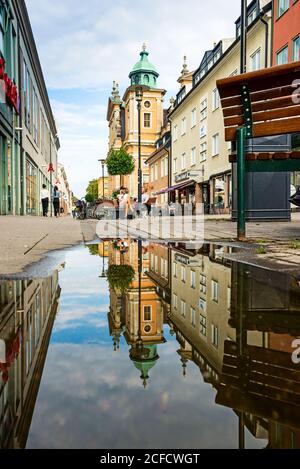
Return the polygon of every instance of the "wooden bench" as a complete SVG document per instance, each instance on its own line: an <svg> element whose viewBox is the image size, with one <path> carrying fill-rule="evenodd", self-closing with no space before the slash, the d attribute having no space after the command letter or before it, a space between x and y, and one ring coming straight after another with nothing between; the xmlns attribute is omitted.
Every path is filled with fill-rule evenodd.
<svg viewBox="0 0 300 469"><path fill-rule="evenodd" d="M300 370L298 365L292 362L290 353L247 345L243 356L238 355L238 346L235 342L225 341L223 365L216 401L218 404L225 405L243 412L248 412L258 417L267 418L295 428L300 428Z"/></svg>
<svg viewBox="0 0 300 469"><path fill-rule="evenodd" d="M237 141L237 154L230 155L230 163L237 163L238 175L238 239L245 239L245 195L244 180L245 172L270 171L293 171L300 170L300 151L295 151L276 153L271 152L246 154L245 147L246 139L261 137L268 137L285 134L300 133L300 61L289 64L269 68L223 79L217 81L217 86L220 95L224 118L225 134L225 140L229 142Z"/></svg>

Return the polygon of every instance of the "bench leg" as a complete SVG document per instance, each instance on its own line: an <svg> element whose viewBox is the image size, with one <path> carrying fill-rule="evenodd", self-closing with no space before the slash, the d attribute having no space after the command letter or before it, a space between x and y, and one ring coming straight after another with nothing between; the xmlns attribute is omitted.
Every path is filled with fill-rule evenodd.
<svg viewBox="0 0 300 469"><path fill-rule="evenodd" d="M246 225L245 202L245 151L246 131L246 127L239 127L237 135L237 174L238 208L238 215L237 219L238 221L237 234L238 240L243 241L246 237Z"/></svg>

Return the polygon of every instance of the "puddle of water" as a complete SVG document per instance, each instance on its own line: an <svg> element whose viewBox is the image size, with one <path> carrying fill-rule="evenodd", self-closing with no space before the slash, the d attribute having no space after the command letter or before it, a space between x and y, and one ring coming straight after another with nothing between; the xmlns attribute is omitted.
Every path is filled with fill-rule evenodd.
<svg viewBox="0 0 300 469"><path fill-rule="evenodd" d="M120 242L116 241L78 248L67 252L63 270L53 272L43 279L0 281L0 448L194 448L300 448L300 352L300 339L300 289L296 279L284 274L228 261L223 257L231 248L205 245L201 249L179 243L169 246L131 241Z"/></svg>

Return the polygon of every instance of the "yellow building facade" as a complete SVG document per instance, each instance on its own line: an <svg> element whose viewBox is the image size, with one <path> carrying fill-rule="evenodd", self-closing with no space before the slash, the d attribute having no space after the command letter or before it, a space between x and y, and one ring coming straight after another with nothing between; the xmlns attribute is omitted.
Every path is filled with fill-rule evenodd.
<svg viewBox="0 0 300 469"><path fill-rule="evenodd" d="M182 186L174 192L172 197L182 203L204 203L207 213L230 213L232 206L232 169L228 159L231 152L231 144L225 143L223 116L221 105L216 84L216 80L238 74L240 69L240 41L238 24L236 24L236 37L222 40L215 44L212 50L206 52L198 69L191 75L185 70L179 80L181 87L169 116L172 128L172 159L171 166L172 186ZM247 57L248 71L258 70L270 65L270 56L266 62L266 57L270 55L271 47L271 34L266 44L266 24L262 22L259 15L248 18L249 24L247 39ZM270 31L272 18L269 12L263 18L269 26Z"/></svg>
<svg viewBox="0 0 300 469"><path fill-rule="evenodd" d="M164 98L166 91L157 87L157 80L159 76L154 66L149 62L148 58L149 54L144 46L140 55L140 59L134 67L129 76L131 81L130 85L126 90L121 100L118 83L114 82L112 93L109 99L107 118L109 125L109 151L113 150L117 150L123 147L129 154L133 156L135 163L135 170L131 175L122 177L114 176L109 176L109 190L110 195L122 185L128 187L131 197L137 197L138 191L138 112L136 98L136 87L141 85L148 88L143 93L143 97L141 107L141 146L143 183L146 187L149 182L149 168L145 163L155 149L156 142L159 138L164 122L164 112L163 108Z"/></svg>

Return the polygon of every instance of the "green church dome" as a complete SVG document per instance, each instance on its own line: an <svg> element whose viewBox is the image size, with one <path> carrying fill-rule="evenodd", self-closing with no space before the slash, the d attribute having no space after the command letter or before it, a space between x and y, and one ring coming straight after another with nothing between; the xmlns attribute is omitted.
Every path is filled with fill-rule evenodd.
<svg viewBox="0 0 300 469"><path fill-rule="evenodd" d="M150 370L154 367L159 357L157 353L157 346L153 344L149 345L144 345L140 357L138 357L138 349L134 349L134 353L132 350L130 355L136 369L141 372L141 379L145 388L147 386L147 382L149 378L149 374Z"/></svg>
<svg viewBox="0 0 300 469"><path fill-rule="evenodd" d="M148 59L149 53L146 49L146 45L143 45L143 49L140 55L140 59L135 65L129 75L129 77L131 80L131 85L145 85L155 89L157 83L157 79L159 75L155 67Z"/></svg>

